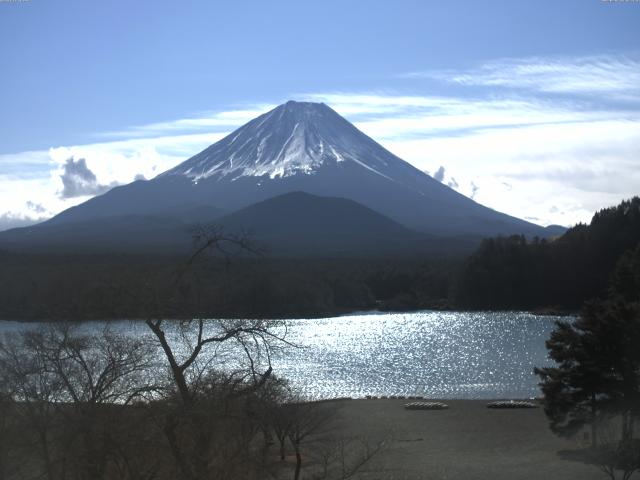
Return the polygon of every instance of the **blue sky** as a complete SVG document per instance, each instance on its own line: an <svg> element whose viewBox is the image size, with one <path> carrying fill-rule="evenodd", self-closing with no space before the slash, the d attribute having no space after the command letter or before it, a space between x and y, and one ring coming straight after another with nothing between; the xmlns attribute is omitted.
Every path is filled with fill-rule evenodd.
<svg viewBox="0 0 640 480"><path fill-rule="evenodd" d="M640 57L640 2L577 1L322 1L219 2L113 1L104 2L35 0L0 2L0 229L46 217L90 197L91 185L81 191L88 194L69 198L61 194L68 158L84 158L97 194L108 186L133 180L139 174L150 177L182 161L257 114L290 98L324 101L392 151L430 174L440 170L442 181L488 206L543 224L588 221L593 212L640 191Z"/></svg>

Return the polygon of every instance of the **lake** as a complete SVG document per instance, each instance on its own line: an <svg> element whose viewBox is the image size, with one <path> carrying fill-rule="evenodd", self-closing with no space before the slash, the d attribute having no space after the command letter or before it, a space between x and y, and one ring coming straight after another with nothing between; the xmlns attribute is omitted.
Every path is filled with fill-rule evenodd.
<svg viewBox="0 0 640 480"><path fill-rule="evenodd" d="M544 344L558 318L518 312L447 312L426 311L406 313L366 313L320 319L287 320L287 339L298 346L275 353L273 360L274 373L288 379L307 395L314 398L349 397L362 397L366 395L417 395L433 398L485 399L502 398L531 398L540 394L533 368L550 364ZM114 329L131 335L152 337L143 322L113 321L108 324ZM4 321L0 325L0 332L18 331L35 325ZM87 322L80 327L91 332L103 328L106 322ZM228 350L224 355L233 356Z"/></svg>

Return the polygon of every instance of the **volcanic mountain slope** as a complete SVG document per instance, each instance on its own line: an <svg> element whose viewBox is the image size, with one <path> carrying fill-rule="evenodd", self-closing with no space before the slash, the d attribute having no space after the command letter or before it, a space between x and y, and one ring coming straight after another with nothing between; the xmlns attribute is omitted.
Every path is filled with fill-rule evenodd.
<svg viewBox="0 0 640 480"><path fill-rule="evenodd" d="M39 225L0 233L0 247L46 250L72 248L108 250L183 250L189 243L189 229L192 224L217 222L237 226L240 218L245 229L256 230L273 249L281 252L288 246L296 251L311 251L314 244L320 252L350 251L360 241L361 250L387 252L394 248L407 251L410 245L416 245L416 234L422 235L421 251L430 245L438 252L443 241L431 242L425 239L440 236L464 238L468 248L469 239L506 234L549 236L550 232L538 226L484 207L435 180L389 152L327 106L319 103L287 102L253 120L183 163L151 180L134 182L114 189L66 211ZM348 222L338 215L329 223L326 218L337 215L337 199L352 201L339 205L349 211ZM283 211L295 205L295 215L282 215ZM293 192L304 192L316 197L302 196L285 196ZM284 195L283 199L247 207ZM321 201L317 197L332 197Z"/></svg>
<svg viewBox="0 0 640 480"><path fill-rule="evenodd" d="M369 257L373 256L398 257L417 255L457 255L470 253L481 239L477 237L442 237L415 232L384 216L354 201L336 197L321 197L301 192L292 192L262 201L225 216L216 219L215 223L231 233L246 233L270 254L279 257Z"/></svg>
<svg viewBox="0 0 640 480"><path fill-rule="evenodd" d="M341 198L321 197L301 192L292 192L268 199L221 217L209 217L204 223L222 227L226 234L245 236L257 248L271 255L294 257L319 256L330 257L343 256L358 257L384 254L394 256L420 252L450 251L449 242L438 241L436 246L430 236L411 231L394 221L353 201ZM190 216L178 217L143 215L122 215L103 218L78 221L73 223L52 223L8 231L0 241L0 245L16 250L59 252L95 253L152 253L175 252L188 253L193 247L194 224L190 222Z"/></svg>
<svg viewBox="0 0 640 480"><path fill-rule="evenodd" d="M116 253L161 254L175 252L186 253L193 245L190 225L174 218L132 214L76 221L72 223L61 223L47 222L37 225L0 232L0 249L15 251L47 253L77 253L81 254L94 253Z"/></svg>
<svg viewBox="0 0 640 480"><path fill-rule="evenodd" d="M518 233L545 236L544 228L487 208L454 191L392 154L324 104L290 101L256 118L185 162L149 181L139 181L119 187L56 216L48 223L63 223L109 216L130 214L157 215L167 210L207 205L231 212L269 198L295 191L354 200L414 230L438 235L478 235L483 236Z"/></svg>
<svg viewBox="0 0 640 480"><path fill-rule="evenodd" d="M393 255L399 253L424 251L429 238L424 235L411 231L394 221L353 201L341 198L321 197L301 192L292 192L262 201L216 220L228 233L245 232L271 254L279 256L365 256L372 254Z"/></svg>

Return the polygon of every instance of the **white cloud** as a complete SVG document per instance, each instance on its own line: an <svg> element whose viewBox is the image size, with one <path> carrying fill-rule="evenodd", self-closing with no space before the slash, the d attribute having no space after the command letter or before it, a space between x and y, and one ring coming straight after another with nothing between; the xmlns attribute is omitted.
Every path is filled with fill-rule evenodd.
<svg viewBox="0 0 640 480"><path fill-rule="evenodd" d="M435 168L442 163L461 186L460 191L470 197L473 192L469 182L474 182L479 188L474 200L518 217L533 216L541 218L545 224L554 223L569 224L588 221L595 210L618 203L622 199L637 195L640 190L640 122L618 121L586 122L507 128L487 129L461 136L447 135L423 139L382 142L396 154L420 168ZM550 211L552 205L561 206L557 211Z"/></svg>
<svg viewBox="0 0 640 480"><path fill-rule="evenodd" d="M44 219L44 218L31 217L24 215L20 213L10 212L6 212L1 214L0 215L0 231L1 231L13 228L26 227L34 224Z"/></svg>
<svg viewBox="0 0 640 480"><path fill-rule="evenodd" d="M69 158L84 159L86 167L95 175L97 184L102 185L129 183L141 175L148 179L174 166L222 137L224 133L165 136L145 139L138 138L82 145L57 147L42 151L31 151L13 154L0 155L0 216L4 216L8 219L19 219L32 223L52 216L67 208L74 206L89 199L93 195L84 195L67 198L61 196L64 186L61 177L65 172L65 164ZM30 208L31 204L39 204L44 210L36 213ZM11 228L7 219L0 227Z"/></svg>
<svg viewBox="0 0 640 480"><path fill-rule="evenodd" d="M558 223L566 225L589 220L594 211L640 193L640 105L619 99L634 97L640 87L640 64L632 58L595 56L575 59L546 59L504 60L488 64L475 70L449 73L444 79L457 87L451 95L404 95L386 92L331 92L294 95L295 99L325 102L395 154L423 170L435 172L442 166L442 181L478 202L518 217L538 218L542 224ZM122 139L0 156L0 202L6 215L32 217L37 214L26 203L40 204L49 216L90 197L58 198L63 186L60 178L68 158L83 158L99 185L130 182L140 176L151 178L183 161L221 138L229 131L271 108L272 104L255 104L236 109L208 113L178 120L138 126L106 134L110 139L122 135ZM482 96L472 87L473 97L464 89L466 85L491 87L491 95ZM432 78L443 72L427 72ZM550 97L539 92L554 92Z"/></svg>
<svg viewBox="0 0 640 480"><path fill-rule="evenodd" d="M65 163L69 157L79 158L85 158L88 168L94 173L101 184L122 183L129 183L141 174L146 178L153 178L158 174L172 167L211 144L222 138L225 133L178 135L149 138L139 138L74 146L51 148L48 153L56 167L53 176L63 174Z"/></svg>

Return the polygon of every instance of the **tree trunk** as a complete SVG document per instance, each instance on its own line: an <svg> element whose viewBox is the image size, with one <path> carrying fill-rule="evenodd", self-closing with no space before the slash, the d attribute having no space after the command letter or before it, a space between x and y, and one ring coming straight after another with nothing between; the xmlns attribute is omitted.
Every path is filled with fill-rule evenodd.
<svg viewBox="0 0 640 480"><path fill-rule="evenodd" d="M193 402L191 396L183 370L176 360L172 350L168 343L164 332L159 325L154 324L151 320L145 321L157 338L162 348L169 363L173 378L179 391L182 401L186 408L191 407Z"/></svg>
<svg viewBox="0 0 640 480"><path fill-rule="evenodd" d="M592 448L596 449L598 445L597 432L597 414L596 401L595 394L592 394L591 401L591 412L592 416L591 421L591 438Z"/></svg>
<svg viewBox="0 0 640 480"><path fill-rule="evenodd" d="M0 445L0 480L5 480L8 478L8 474L6 473L5 460L5 452L6 448L4 445Z"/></svg>
<svg viewBox="0 0 640 480"><path fill-rule="evenodd" d="M294 480L299 480L300 476L302 461L302 459L299 448L299 445L296 445L295 451L296 457L296 466L295 471Z"/></svg>
<svg viewBox="0 0 640 480"><path fill-rule="evenodd" d="M283 461L285 460L285 438L281 438L283 439L279 439L280 445L280 460Z"/></svg>
<svg viewBox="0 0 640 480"><path fill-rule="evenodd" d="M622 442L626 443L632 440L633 436L633 416L630 411L625 411L622 415Z"/></svg>
<svg viewBox="0 0 640 480"><path fill-rule="evenodd" d="M50 453L49 449L49 445L48 436L46 430L41 430L39 433L42 449L42 453L48 480L54 480L53 464Z"/></svg>
<svg viewBox="0 0 640 480"><path fill-rule="evenodd" d="M180 447L180 444L176 434L176 431L178 427L178 420L168 416L165 420L165 424L163 430L173 457L184 479L190 480L195 478L186 460Z"/></svg>

